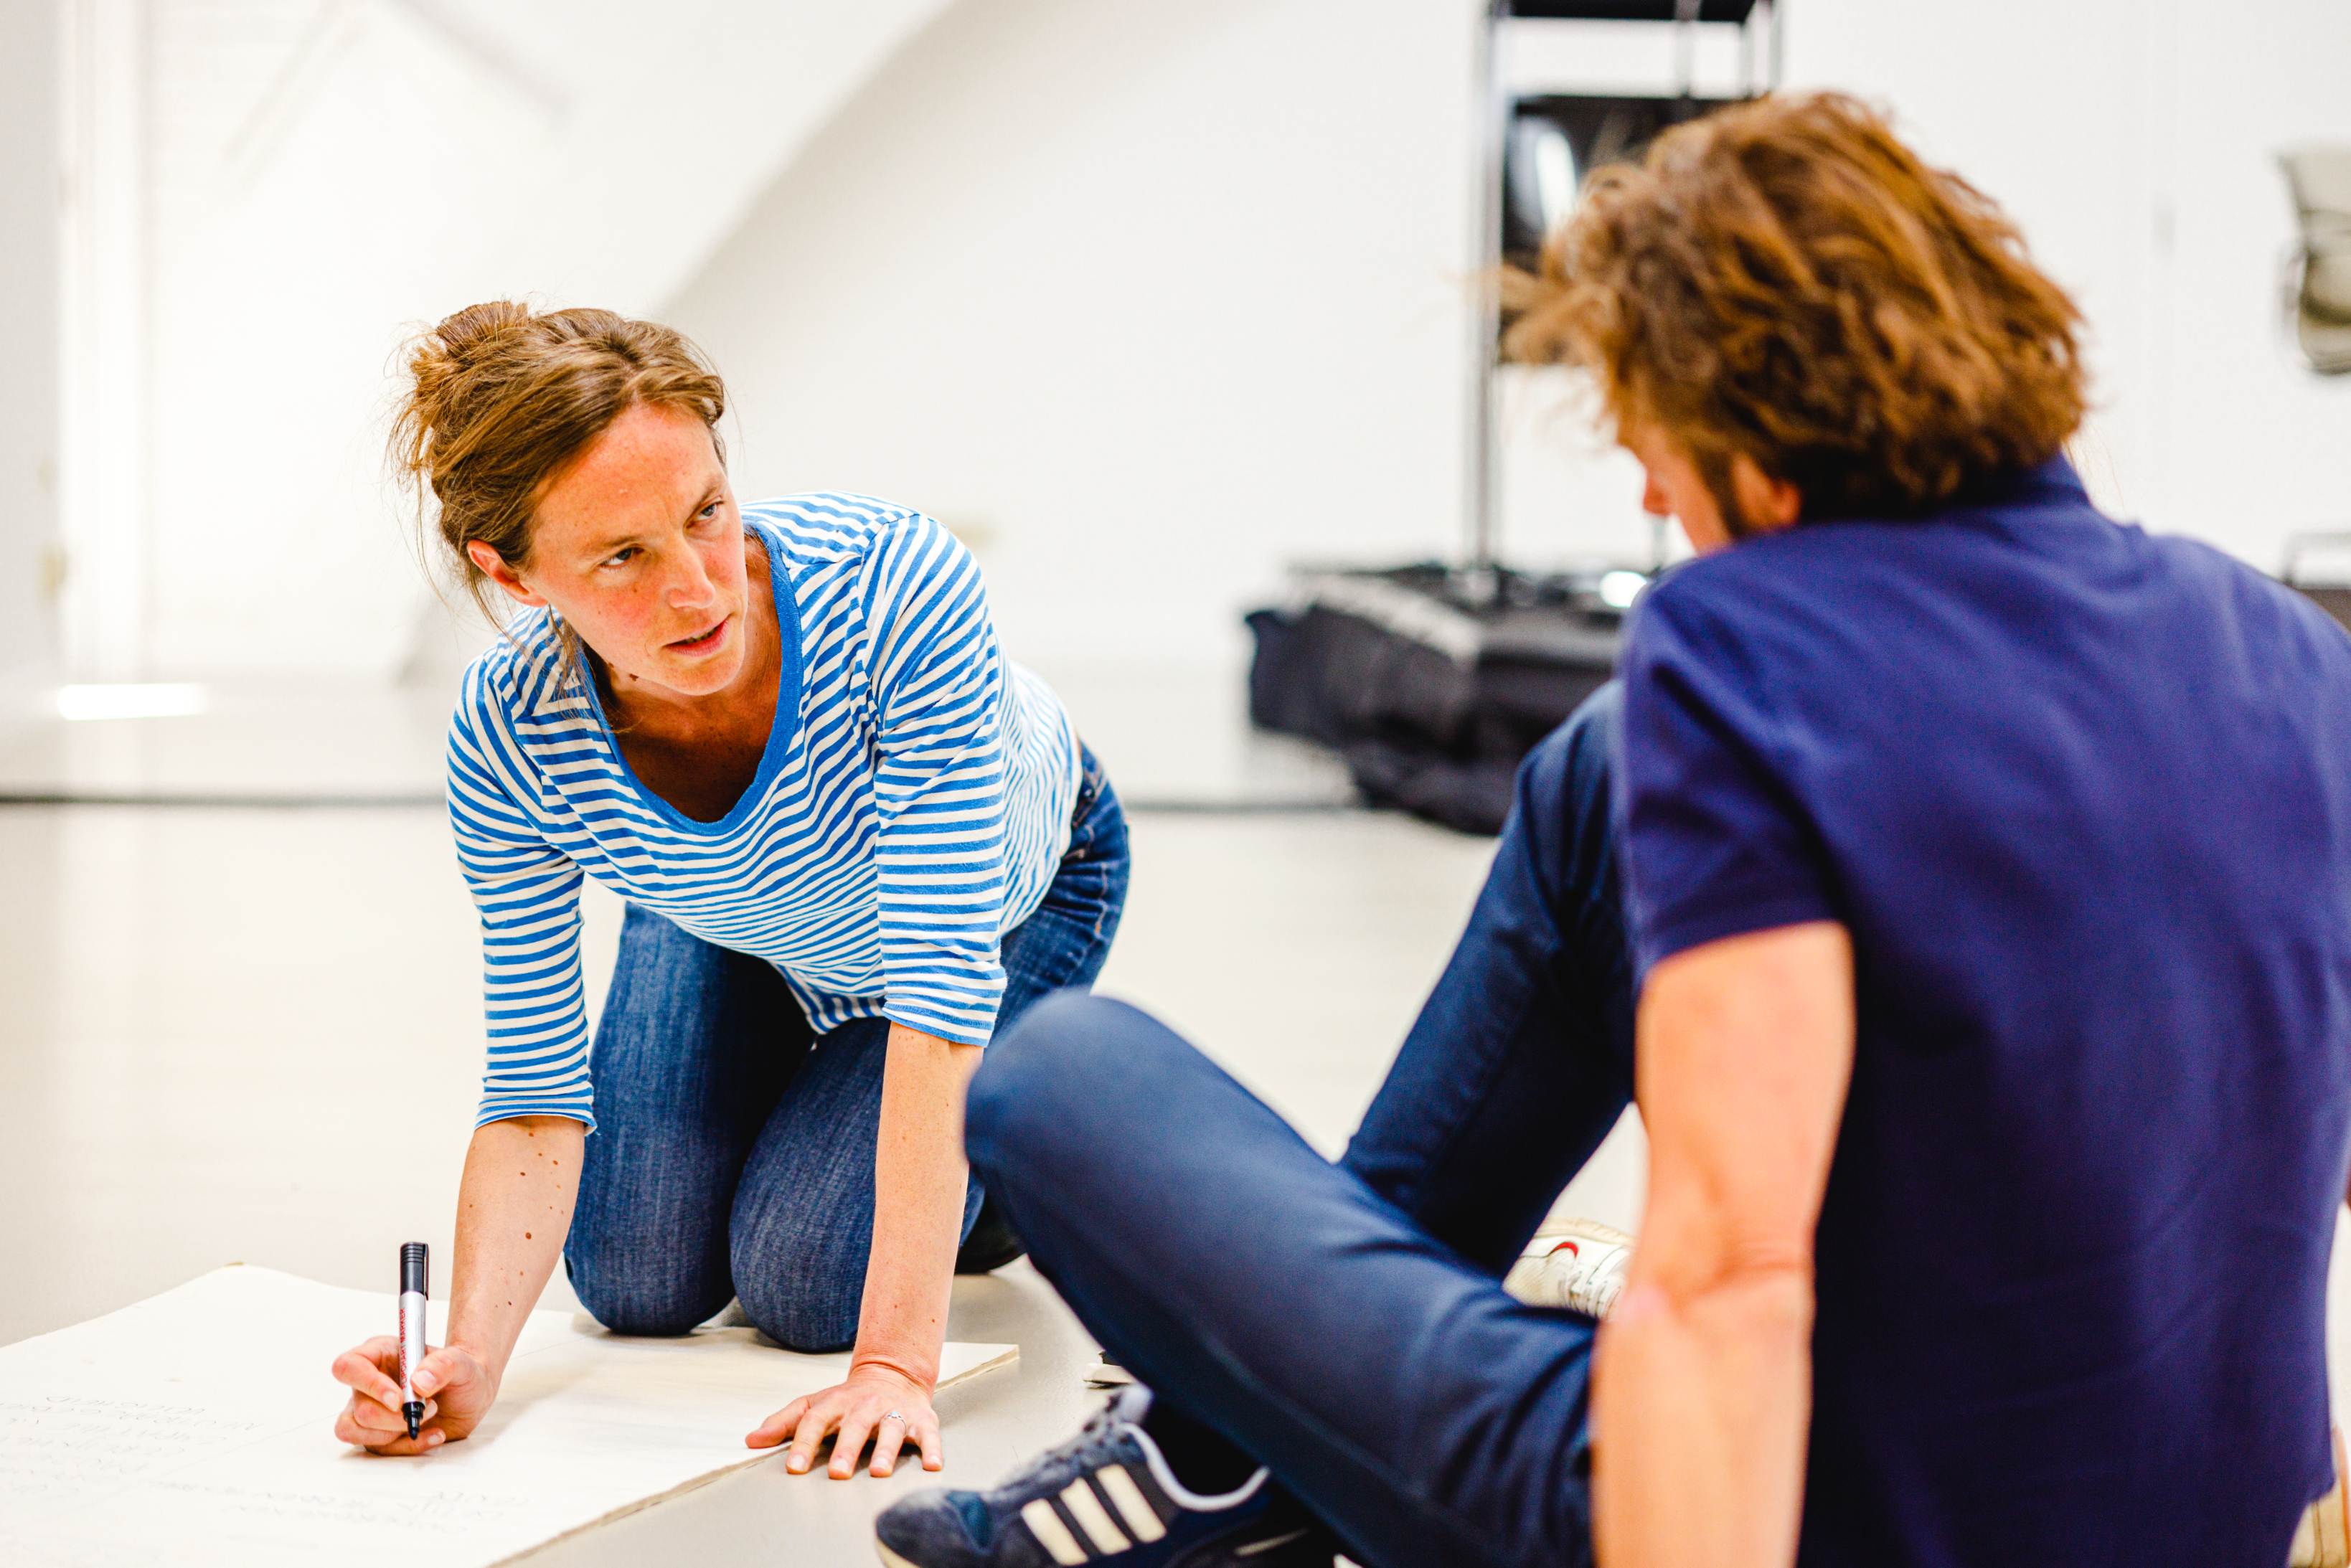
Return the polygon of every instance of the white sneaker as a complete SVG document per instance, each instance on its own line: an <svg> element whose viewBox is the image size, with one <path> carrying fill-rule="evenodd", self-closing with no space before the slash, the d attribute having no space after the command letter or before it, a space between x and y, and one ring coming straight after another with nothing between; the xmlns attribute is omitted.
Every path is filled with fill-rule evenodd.
<svg viewBox="0 0 2351 1568"><path fill-rule="evenodd" d="M1502 1281L1506 1292L1526 1303L1575 1310L1599 1320L1606 1318L1621 1294L1635 1238L1588 1219L1546 1220Z"/></svg>

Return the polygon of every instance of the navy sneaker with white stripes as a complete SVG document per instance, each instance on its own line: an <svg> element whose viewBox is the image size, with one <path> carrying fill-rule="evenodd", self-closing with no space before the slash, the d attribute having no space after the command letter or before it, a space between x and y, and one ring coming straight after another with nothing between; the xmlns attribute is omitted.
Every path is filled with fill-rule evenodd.
<svg viewBox="0 0 2351 1568"><path fill-rule="evenodd" d="M1074 1438L1045 1453L990 1491L931 1490L903 1500L883 1511L876 1521L878 1552L887 1568L1075 1568L1098 1562L1114 1568L1330 1568L1337 1547L1331 1534L1259 1470L1244 1485L1222 1495L1202 1496L1182 1486L1142 1424L1152 1400L1147 1388L1122 1390Z"/></svg>

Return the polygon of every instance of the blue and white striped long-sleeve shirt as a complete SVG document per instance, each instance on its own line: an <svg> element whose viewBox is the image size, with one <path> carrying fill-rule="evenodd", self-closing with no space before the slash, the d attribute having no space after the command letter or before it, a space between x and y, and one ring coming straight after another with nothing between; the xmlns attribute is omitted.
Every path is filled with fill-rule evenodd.
<svg viewBox="0 0 2351 1568"><path fill-rule="evenodd" d="M785 657L776 722L754 782L722 820L697 823L644 789L623 761L594 695L572 676L544 611L527 618L469 669L449 735L447 789L458 856L480 913L485 946L488 1061L479 1121L556 1113L593 1124L578 904L587 875L708 941L765 958L780 971L820 1035L854 1018L881 1016L960 1044L987 1042L1004 986L998 938L1036 907L1067 848L1080 768L1077 737L1053 692L1000 653L977 567L965 549L927 517L868 497L820 493L747 506L743 517L768 558Z"/></svg>

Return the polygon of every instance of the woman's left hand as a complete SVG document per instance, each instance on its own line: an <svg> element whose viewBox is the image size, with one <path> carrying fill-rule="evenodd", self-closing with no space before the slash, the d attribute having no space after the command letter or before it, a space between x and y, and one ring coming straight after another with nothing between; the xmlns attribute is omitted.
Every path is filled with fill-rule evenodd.
<svg viewBox="0 0 2351 1568"><path fill-rule="evenodd" d="M855 1364L844 1384L791 1402L746 1437L748 1447L768 1448L789 1439L786 1468L792 1474L805 1473L813 1466L816 1451L830 1432L836 1439L827 1473L834 1479L850 1479L868 1437L875 1443L869 1473L879 1479L891 1475L904 1446L918 1448L925 1470L939 1471L944 1464L940 1429L927 1387L890 1365Z"/></svg>

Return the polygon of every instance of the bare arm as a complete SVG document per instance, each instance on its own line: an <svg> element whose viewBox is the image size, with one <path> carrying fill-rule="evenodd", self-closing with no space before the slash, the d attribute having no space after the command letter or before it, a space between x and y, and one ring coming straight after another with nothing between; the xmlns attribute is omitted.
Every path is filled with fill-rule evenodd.
<svg viewBox="0 0 2351 1568"><path fill-rule="evenodd" d="M333 1374L354 1391L337 1426L338 1437L384 1453L413 1453L466 1437L491 1408L515 1344L554 1267L568 1232L577 1190L586 1129L569 1117L537 1116L491 1122L477 1129L469 1146L461 1185L447 1344L434 1349L415 1373L414 1386L429 1401L425 1427L413 1443L399 1410L397 1345L388 1338L371 1340L338 1358Z"/></svg>
<svg viewBox="0 0 2351 1568"><path fill-rule="evenodd" d="M578 1189L586 1134L583 1124L567 1117L535 1116L488 1123L477 1130L469 1146L460 1192L448 1336L451 1344L470 1350L500 1380L514 1345L554 1270L569 1230Z"/></svg>
<svg viewBox="0 0 2351 1568"><path fill-rule="evenodd" d="M1818 922L1706 943L1657 964L1646 983L1637 1020L1637 1093L1651 1143L1650 1192L1625 1296L1599 1338L1594 1368L1594 1530L1598 1558L1609 1568L1703 1563L1726 1568L1791 1564L1796 1550L1810 1415L1813 1239L1851 1073L1855 1032L1851 942L1842 925Z"/></svg>
<svg viewBox="0 0 2351 1568"><path fill-rule="evenodd" d="M847 1479L869 1435L876 1439L872 1473L885 1477L895 1465L901 1438L919 1447L925 1469L936 1470L945 1463L938 1425L930 1402L937 1378L968 1176L961 1139L965 1091L981 1056L980 1047L960 1046L893 1022L889 1032L877 1141L874 1225L852 1372L842 1385L791 1403L746 1439L758 1448L793 1439L786 1468L797 1473L808 1470L826 1433L839 1431L828 1473ZM903 1419L884 1426L892 1411Z"/></svg>
<svg viewBox="0 0 2351 1568"><path fill-rule="evenodd" d="M929 1393L935 1384L969 1175L962 1142L963 1097L982 1052L893 1023L888 1042L877 1150L875 1222L853 1363L860 1367L889 1368Z"/></svg>

